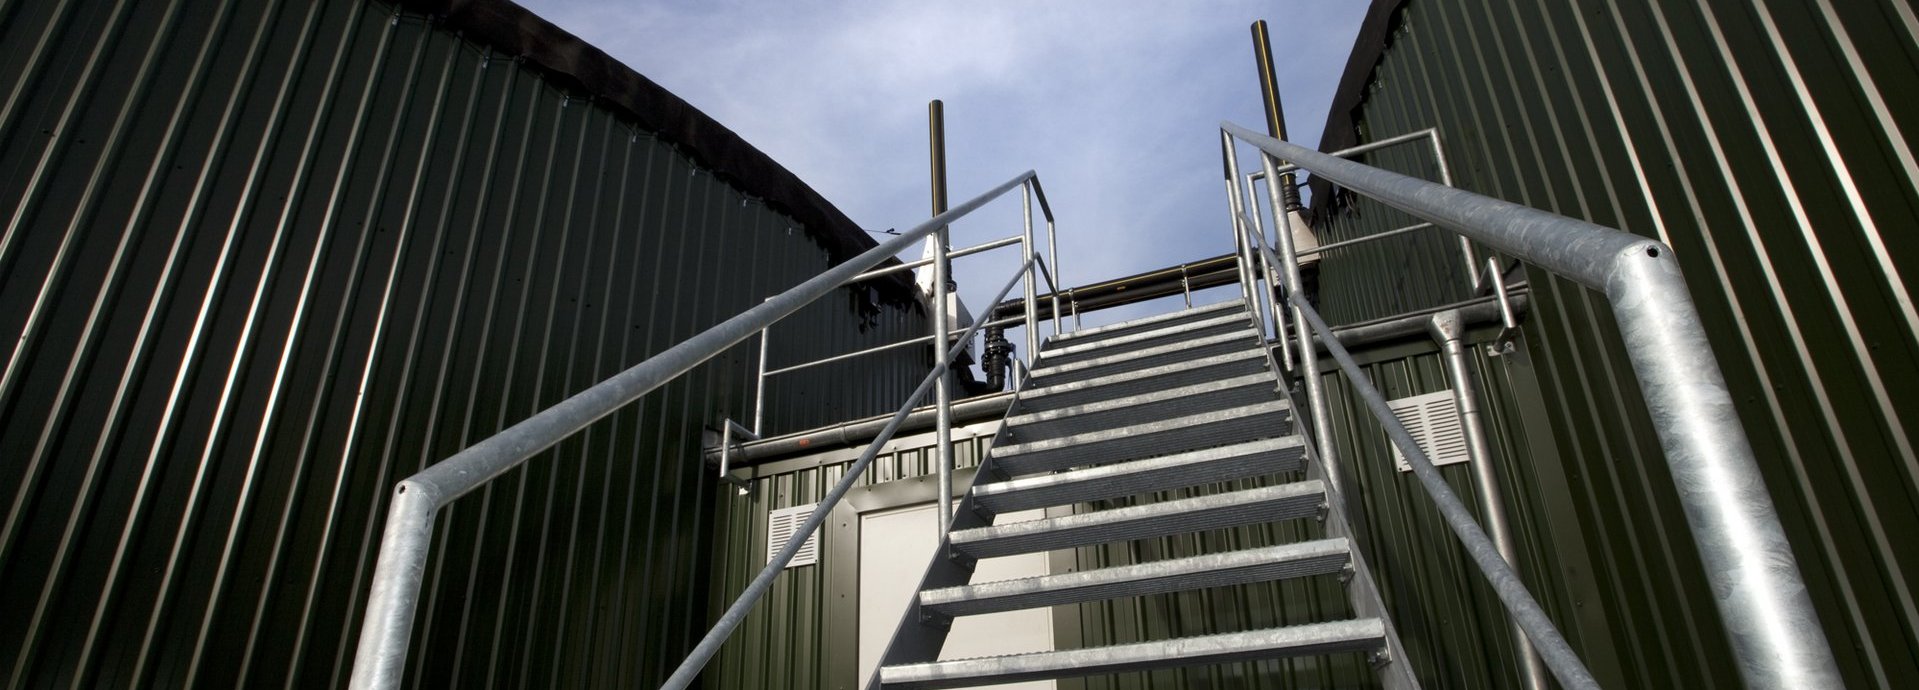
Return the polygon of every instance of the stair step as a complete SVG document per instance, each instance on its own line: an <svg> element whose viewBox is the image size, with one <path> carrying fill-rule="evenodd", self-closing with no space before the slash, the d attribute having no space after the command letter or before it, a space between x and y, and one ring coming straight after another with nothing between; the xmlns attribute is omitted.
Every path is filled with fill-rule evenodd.
<svg viewBox="0 0 1919 690"><path fill-rule="evenodd" d="M1120 372L1068 383L1034 382L1039 385L1019 393L1019 404L1022 411L1048 410L1100 400L1219 380L1267 371L1267 360L1257 347L1153 366L1132 371Z"/></svg>
<svg viewBox="0 0 1919 690"><path fill-rule="evenodd" d="M1260 347L1256 332L1249 329L1236 329L1229 332L1181 340L1151 347L1124 349L1100 353L1092 357L1057 365L1047 365L1043 363L1032 371L1033 380L1041 385L1053 385L1094 378L1104 375L1190 360L1241 350L1256 350Z"/></svg>
<svg viewBox="0 0 1919 690"><path fill-rule="evenodd" d="M953 550L973 558L986 558L1149 538L1314 516L1324 501L1324 484L1312 480L1068 516L953 531L948 537Z"/></svg>
<svg viewBox="0 0 1919 690"><path fill-rule="evenodd" d="M1381 620L1368 618L1291 626L1262 630L1091 648L883 667L880 672L881 686L903 690L965 687L1003 683L1271 659L1338 652L1376 650L1384 645L1385 629Z"/></svg>
<svg viewBox="0 0 1919 690"><path fill-rule="evenodd" d="M920 593L922 607L952 617L1228 586L1337 573L1351 560L1347 539L1326 539L1078 572L930 590Z"/></svg>
<svg viewBox="0 0 1919 690"><path fill-rule="evenodd" d="M1059 473L975 485L973 491L974 505L996 514L1126 496L1298 470L1303 466L1303 440L1297 436L1286 436Z"/></svg>
<svg viewBox="0 0 1919 690"><path fill-rule="evenodd" d="M1048 343L1059 346L1087 343L1149 330L1153 330L1173 325L1207 319L1226 311L1245 312L1244 301L1238 298L1226 301L1098 327L1082 329L1052 337Z"/></svg>
<svg viewBox="0 0 1919 690"><path fill-rule="evenodd" d="M1277 382L1271 375L1261 372L1218 381L1206 381L1139 394L1123 396L1013 415L1006 420L1008 430L1014 439L1021 442L1032 441L1142 423L1174 416L1184 416L1243 406L1277 399Z"/></svg>
<svg viewBox="0 0 1919 690"><path fill-rule="evenodd" d="M1235 408L1161 419L1143 423L996 447L993 451L995 469L1009 477L1087 465L1104 464L1149 457L1287 434L1288 405L1282 400L1271 400Z"/></svg>
<svg viewBox="0 0 1919 690"><path fill-rule="evenodd" d="M1072 362L1092 357L1104 352L1151 347L1208 336L1249 330L1253 325L1249 315L1242 311L1229 311L1196 321L1176 322L1156 328L1127 333L1099 340L1083 342L1070 341L1042 349L1036 365L1042 367Z"/></svg>

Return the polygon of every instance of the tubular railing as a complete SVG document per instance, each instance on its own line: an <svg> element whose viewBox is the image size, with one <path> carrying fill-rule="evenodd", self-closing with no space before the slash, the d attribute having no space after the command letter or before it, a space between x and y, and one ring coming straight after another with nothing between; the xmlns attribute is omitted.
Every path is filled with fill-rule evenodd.
<svg viewBox="0 0 1919 690"><path fill-rule="evenodd" d="M1298 256L1276 186L1270 185L1277 253L1266 246L1239 202L1236 140L1259 148L1264 178L1276 181L1281 170L1302 169L1460 235L1469 272L1477 268L1466 238L1607 295L1662 447L1744 682L1758 688L1838 688L1840 676L1790 549L1671 249L1651 239L1360 164L1290 143L1226 122L1221 132L1230 203L1245 281L1263 274L1269 285L1299 286ZM1313 434L1336 490L1337 458L1331 451L1330 419L1313 343L1316 334L1397 446L1518 625L1537 648L1549 668L1568 688L1597 686L1514 573L1326 325L1297 290L1286 289L1294 333L1276 329L1282 348L1296 347L1313 419ZM1277 324L1285 317L1275 303L1271 309ZM1261 264L1256 270L1252 254L1257 245Z"/></svg>
<svg viewBox="0 0 1919 690"><path fill-rule="evenodd" d="M402 678L421 585L430 554L434 523L439 509L749 337L825 295L846 284L927 263L940 267L936 300L944 300L947 226L1018 186L1025 191L1028 230L1022 238L1025 259L1011 281L989 303L998 304L1022 278L1031 297L1037 253L1032 241L1030 203L1038 195L1050 238L1054 222L1034 172L1028 171L883 243L761 303L401 481L394 488L353 667L351 688L384 690L397 687ZM937 363L881 433L797 532L789 545L771 561L669 681L666 687L685 687L843 495L929 389L946 378L952 358L987 320L979 320L963 331L955 347L935 346ZM935 232L941 236L934 259L871 272L879 264ZM943 487L950 482L952 457L950 445L942 435L940 458ZM749 437L760 433L727 420L722 433L729 441L733 431ZM950 422L950 403L942 395L942 428ZM1037 326L1029 303L1027 327L1029 341ZM977 251L1014 244L1003 240L972 248ZM936 318L934 333L946 334L946 323ZM759 367L764 376L767 353L762 348Z"/></svg>

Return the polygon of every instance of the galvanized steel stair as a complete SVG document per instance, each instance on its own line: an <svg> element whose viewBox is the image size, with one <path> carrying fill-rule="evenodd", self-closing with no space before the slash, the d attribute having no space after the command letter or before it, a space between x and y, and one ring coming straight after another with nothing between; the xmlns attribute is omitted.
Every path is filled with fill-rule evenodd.
<svg viewBox="0 0 1919 690"><path fill-rule="evenodd" d="M945 688L1345 652L1368 653L1384 688L1417 688L1364 563L1349 541L1340 500L1307 456L1306 443L1292 431L1292 411L1244 303L1232 301L1069 334L1049 340L955 519L868 688ZM937 662L953 617L1321 576L1340 575L1359 618L1079 649ZM1202 531L1312 518L1325 520L1325 538L1007 581L971 583L977 559L1191 534ZM1098 510L1091 503L1303 471L1304 479L1235 490L1189 491L1186 497ZM1024 509L1081 506L1040 520L993 525L994 516Z"/></svg>

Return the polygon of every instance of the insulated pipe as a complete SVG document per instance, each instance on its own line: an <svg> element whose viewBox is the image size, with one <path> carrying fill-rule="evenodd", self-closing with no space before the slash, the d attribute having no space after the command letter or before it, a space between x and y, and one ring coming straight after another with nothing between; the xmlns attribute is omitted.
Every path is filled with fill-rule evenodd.
<svg viewBox="0 0 1919 690"><path fill-rule="evenodd" d="M1479 486L1479 502L1486 530L1501 557L1518 573L1519 567L1514 538L1507 519L1502 489L1493 464L1490 446L1481 417L1478 392L1471 374L1463 343L1465 332L1465 320L1459 308L1432 314L1427 324L1429 333L1440 346L1447 365L1462 428L1466 437L1469 459ZM1512 631L1519 656L1522 685L1530 690L1547 689L1547 672L1534 648L1517 622L1512 622Z"/></svg>
<svg viewBox="0 0 1919 690"><path fill-rule="evenodd" d="M1460 233L1507 254L1606 293L1660 442L1743 681L1752 688L1843 688L1841 676L1791 548L1672 250L1659 241L1340 159L1224 122L1225 130L1273 156L1282 157L1348 189Z"/></svg>

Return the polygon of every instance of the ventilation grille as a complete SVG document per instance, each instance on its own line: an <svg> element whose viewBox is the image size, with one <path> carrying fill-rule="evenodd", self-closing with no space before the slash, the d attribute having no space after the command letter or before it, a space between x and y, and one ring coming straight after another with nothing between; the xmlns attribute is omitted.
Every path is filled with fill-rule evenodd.
<svg viewBox="0 0 1919 690"><path fill-rule="evenodd" d="M796 531L815 509L817 504L806 504L771 511L768 518L768 534L766 558L769 564L779 552L786 547ZM793 559L787 564L787 568L817 564L819 532L815 530L796 553Z"/></svg>
<svg viewBox="0 0 1919 690"><path fill-rule="evenodd" d="M1389 407L1435 466L1468 462L1469 455L1464 432L1451 389L1388 401ZM1398 470L1410 473L1411 467L1399 449L1389 441Z"/></svg>

